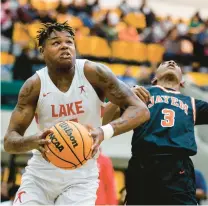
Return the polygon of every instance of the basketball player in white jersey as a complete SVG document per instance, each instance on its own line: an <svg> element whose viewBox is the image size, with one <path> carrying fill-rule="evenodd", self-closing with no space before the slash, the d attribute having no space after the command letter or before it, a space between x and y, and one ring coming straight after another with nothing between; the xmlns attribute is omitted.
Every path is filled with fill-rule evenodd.
<svg viewBox="0 0 208 206"><path fill-rule="evenodd" d="M45 160L45 152L44 145L52 143L44 138L52 131L48 129L58 122L66 120L73 120L83 124L91 125L93 129L91 133L94 139L93 151L93 155L95 155L101 142L112 137L131 130L140 125L149 119L149 111L145 105L131 90L118 80L108 67L103 65L86 60L77 60L74 41L74 30L66 23L61 24L57 23L47 23L39 32L38 38L39 42L40 50L46 63L46 67L40 70L25 82L20 91L17 104L12 114L8 130L4 139L4 147L7 152L13 154L17 154L33 150L33 157L28 161L28 165L22 179L22 183L14 201L14 205L95 205L96 193L98 186L98 170L95 158L91 158L86 164L74 170L64 170L56 167ZM105 96L115 104L126 109L123 115L118 119L104 126L101 123L101 110ZM24 136L24 134L35 115L39 129L39 133L29 136Z"/></svg>

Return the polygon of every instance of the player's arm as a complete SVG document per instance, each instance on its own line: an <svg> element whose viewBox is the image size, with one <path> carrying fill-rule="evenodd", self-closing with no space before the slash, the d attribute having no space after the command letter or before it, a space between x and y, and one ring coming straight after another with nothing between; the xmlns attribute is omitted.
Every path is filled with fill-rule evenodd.
<svg viewBox="0 0 208 206"><path fill-rule="evenodd" d="M107 124L112 121L119 118L123 112L122 113L120 107L110 102L109 102L105 105L104 112L103 121L103 125ZM137 86L132 87L131 89L145 104L149 101L150 97L150 95L149 91L144 88L144 87L136 85Z"/></svg>
<svg viewBox="0 0 208 206"><path fill-rule="evenodd" d="M195 125L199 125L208 124L208 102L207 102L200 100L195 99L195 109L196 113L195 111L196 115L195 113L196 116Z"/></svg>
<svg viewBox="0 0 208 206"><path fill-rule="evenodd" d="M107 103L106 104L104 110L104 114L102 124L105 125L114 120L119 118L120 116L120 110L119 106L116 105L110 102L109 102Z"/></svg>
<svg viewBox="0 0 208 206"><path fill-rule="evenodd" d="M14 154L19 153L27 152L33 149L40 149L39 147L47 142L46 140L42 139L44 136L50 132L46 131L43 136L41 135L36 135L25 137L24 138L24 134L26 130L29 126L33 119L38 99L39 95L40 87L40 81L36 74L27 80L22 87L19 93L17 105L12 113L8 129L4 138L4 148L6 152Z"/></svg>
<svg viewBox="0 0 208 206"><path fill-rule="evenodd" d="M108 98L110 102L122 108L125 108L125 111L120 118L110 122L110 124L113 128L114 132L114 136L118 135L125 132L129 131L149 120L150 116L149 110L146 106L123 82L119 81L109 68L101 64L91 62L87 61L85 65L85 74L87 78L94 86L99 88L104 94L104 96Z"/></svg>

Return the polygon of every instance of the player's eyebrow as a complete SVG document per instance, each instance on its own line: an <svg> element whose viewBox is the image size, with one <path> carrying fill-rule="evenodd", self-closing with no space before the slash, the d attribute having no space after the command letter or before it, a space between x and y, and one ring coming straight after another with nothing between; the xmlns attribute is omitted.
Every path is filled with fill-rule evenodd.
<svg viewBox="0 0 208 206"><path fill-rule="evenodd" d="M50 40L56 39L60 37L54 36L56 37L47 38Z"/></svg>
<svg viewBox="0 0 208 206"><path fill-rule="evenodd" d="M54 36L56 37L51 37L47 39L52 40L57 39L62 37ZM72 36L71 36L67 36L65 37L72 38Z"/></svg>

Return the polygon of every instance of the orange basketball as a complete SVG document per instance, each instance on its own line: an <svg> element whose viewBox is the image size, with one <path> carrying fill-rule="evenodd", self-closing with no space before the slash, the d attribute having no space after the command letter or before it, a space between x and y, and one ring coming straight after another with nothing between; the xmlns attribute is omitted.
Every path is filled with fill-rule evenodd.
<svg viewBox="0 0 208 206"><path fill-rule="evenodd" d="M64 121L58 123L51 128L52 132L54 133L47 135L46 139L50 139L52 142L48 145L46 145L46 149L50 151L45 153L50 162L56 166L60 168L69 170L71 169L75 169L81 166L87 162L87 160L91 158L91 149L93 142L93 140L88 131L84 126L78 123L71 121Z"/></svg>

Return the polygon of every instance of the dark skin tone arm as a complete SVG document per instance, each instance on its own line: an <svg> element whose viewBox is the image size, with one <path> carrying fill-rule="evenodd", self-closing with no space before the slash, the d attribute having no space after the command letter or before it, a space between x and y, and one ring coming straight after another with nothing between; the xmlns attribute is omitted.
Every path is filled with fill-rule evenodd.
<svg viewBox="0 0 208 206"><path fill-rule="evenodd" d="M113 104L110 102L108 102L105 106L103 120L102 124L105 125L114 120L119 118L120 116L120 109L117 105Z"/></svg>
<svg viewBox="0 0 208 206"><path fill-rule="evenodd" d="M40 89L40 80L36 73L35 75L28 79L24 84L21 89L19 93L17 105L12 113L8 129L4 138L4 147L6 152L13 154L15 154L27 152L33 149L38 149L42 154L45 152L44 145L50 143L50 141L44 138L52 131L47 130L42 133L37 134L25 137L24 134L27 128L28 128L34 117L36 107L39 95Z"/></svg>
<svg viewBox="0 0 208 206"><path fill-rule="evenodd" d="M113 120L114 120L120 117L121 114L120 107L116 106L118 105L113 104L110 102L108 102L105 106L103 120L103 125L107 124ZM149 91L144 88L145 87L139 86L134 86L136 87L132 87L131 89L146 105L150 98L150 94Z"/></svg>
<svg viewBox="0 0 208 206"><path fill-rule="evenodd" d="M121 117L111 122L110 123L114 130L114 136L124 133L131 130L149 120L150 116L149 111L145 104L123 83L119 81L109 68L101 64L91 62L87 61L85 64L85 73L86 77L91 84L95 87L99 88L102 92L101 96L107 97L112 103L117 105L122 108L126 108L125 111ZM94 131L96 132L92 132L92 136L96 136L96 139L94 141L94 148L93 146L94 151L94 155L99 145L103 140L103 133L102 129L98 129ZM100 135L96 134L100 131Z"/></svg>

